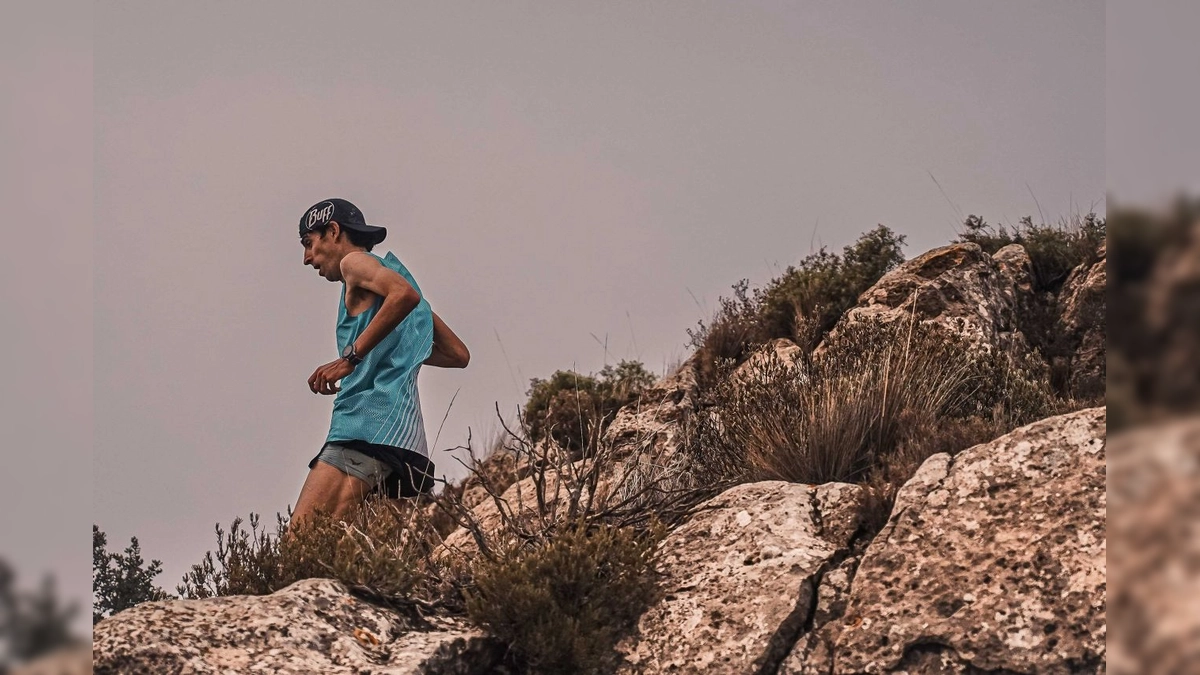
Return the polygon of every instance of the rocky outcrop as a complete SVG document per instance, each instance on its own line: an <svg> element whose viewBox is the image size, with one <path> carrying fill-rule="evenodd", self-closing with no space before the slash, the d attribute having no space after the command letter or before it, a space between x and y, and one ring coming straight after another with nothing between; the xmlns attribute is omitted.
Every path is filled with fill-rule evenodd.
<svg viewBox="0 0 1200 675"><path fill-rule="evenodd" d="M1020 286L1029 270L1022 270L1022 252L1010 247L1003 249L1002 264L987 254L975 243L957 243L929 251L900 265L886 274L860 297L857 305L846 312L833 332L847 323L873 319L888 323L913 317L920 321L935 324L965 337L972 344L988 350L997 348L1014 353L1023 353L1028 350L1027 341L1017 322Z"/></svg>
<svg viewBox="0 0 1200 675"><path fill-rule="evenodd" d="M418 622L354 597L343 584L330 580L309 578L268 596L234 596L197 600L174 600L148 603L123 611L97 624L93 630L93 662L95 674L148 675L174 672L226 674L247 673L378 675L391 674L491 674L503 655L503 646L455 620L433 618Z"/></svg>
<svg viewBox="0 0 1200 675"><path fill-rule="evenodd" d="M888 523L870 544L853 576L843 617L815 631L824 641L801 641L781 672L864 673L934 672L1103 673L1106 635L1106 548L1105 409L1094 408L1044 420L958 454L931 456L900 491Z"/></svg>
<svg viewBox="0 0 1200 675"><path fill-rule="evenodd" d="M1079 266L1070 274L1059 296L1060 316L1058 338L1064 341L1063 350L1067 355L1068 377L1065 388L1072 395L1081 399L1090 399L1104 395L1106 379L1106 308L1107 274L1106 247L1101 245L1097 262Z"/></svg>
<svg viewBox="0 0 1200 675"><path fill-rule="evenodd" d="M732 373L731 377L734 383L742 383L770 381L766 373L775 364L781 364L789 367L797 365L803 355L803 350L792 341L784 338L777 338L752 355Z"/></svg>
<svg viewBox="0 0 1200 675"><path fill-rule="evenodd" d="M740 485L710 500L690 520L668 536L661 545L662 598L640 618L637 634L620 644L625 673L728 673L773 672L811 619L822 572L841 556L858 526L862 488L838 483L814 487L774 481Z"/></svg>
<svg viewBox="0 0 1200 675"><path fill-rule="evenodd" d="M1112 630L1108 645L1108 672L1117 675L1151 675L1192 672L1200 661L1200 589L1200 540L1195 530L1200 507L1200 417L1192 417L1165 424L1114 434L1108 447L1108 492L1111 502L1109 526L1114 543L1107 560L1113 581Z"/></svg>
<svg viewBox="0 0 1200 675"><path fill-rule="evenodd" d="M639 454L658 458L664 460L676 450L676 434L680 420L690 410L694 408L697 393L696 366L697 357L693 355L671 374L661 379L641 395L638 401L620 409L602 436L602 443L611 449L615 458L622 458Z"/></svg>

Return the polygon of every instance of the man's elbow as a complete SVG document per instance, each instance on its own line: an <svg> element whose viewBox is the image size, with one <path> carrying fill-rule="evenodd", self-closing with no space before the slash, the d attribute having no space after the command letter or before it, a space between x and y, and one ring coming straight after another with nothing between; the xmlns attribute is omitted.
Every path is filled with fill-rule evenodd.
<svg viewBox="0 0 1200 675"><path fill-rule="evenodd" d="M455 356L455 367L460 368L465 368L468 366L470 359L470 353L464 345Z"/></svg>

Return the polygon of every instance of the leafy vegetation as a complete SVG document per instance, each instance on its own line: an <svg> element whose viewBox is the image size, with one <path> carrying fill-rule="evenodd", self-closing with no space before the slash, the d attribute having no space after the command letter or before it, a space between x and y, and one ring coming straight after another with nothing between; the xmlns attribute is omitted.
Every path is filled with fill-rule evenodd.
<svg viewBox="0 0 1200 675"><path fill-rule="evenodd" d="M527 394L528 398L523 410L523 421L527 425L529 437L535 442L548 438L577 454L583 451L588 437L596 431L602 433L620 408L632 402L647 388L653 384L655 378L640 362L623 360L616 366L606 365L598 375L582 375L573 371L558 370L548 379L533 378Z"/></svg>
<svg viewBox="0 0 1200 675"><path fill-rule="evenodd" d="M473 569L473 583L466 593L466 605L469 617L512 646L519 661L534 673L601 673L614 671L616 641L633 627L654 596L653 560L661 529L643 537L631 529L575 523L564 526L551 538L531 544L511 542L493 558L482 558Z"/></svg>
<svg viewBox="0 0 1200 675"><path fill-rule="evenodd" d="M691 346L698 351L698 381L702 389L709 389L718 381L720 372L728 366L741 363L760 346L776 338L788 338L810 352L833 327L844 312L856 302L858 297L886 273L904 260L902 249L906 238L880 224L837 254L824 248L806 257L762 288L750 293L748 279L733 285L733 298L720 298L720 307L708 323L700 321L696 329L688 331Z"/></svg>
<svg viewBox="0 0 1200 675"><path fill-rule="evenodd" d="M107 535L94 524L93 529L93 624L111 615L141 603L172 598L168 593L154 585L153 581L162 571L162 563L158 560L152 560L147 564L142 555L137 537L132 537L129 546L121 553L112 553L107 550Z"/></svg>

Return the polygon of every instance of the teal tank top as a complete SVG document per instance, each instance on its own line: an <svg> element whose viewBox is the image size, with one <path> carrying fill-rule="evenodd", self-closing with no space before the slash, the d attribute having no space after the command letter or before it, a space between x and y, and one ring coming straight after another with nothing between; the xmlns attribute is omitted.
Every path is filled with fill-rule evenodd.
<svg viewBox="0 0 1200 675"><path fill-rule="evenodd" d="M428 457L429 453L417 387L417 379L422 363L431 355L433 340L432 308L422 294L420 302L397 327L369 352L351 374L342 379L339 393L335 396L330 429L326 442L357 440L407 449ZM343 281L336 334L339 352L356 339L376 315L382 303L381 297L367 310L353 317L348 315L345 303L345 285ZM384 265L400 274L421 294L420 288L410 272L390 251L384 258L369 252Z"/></svg>

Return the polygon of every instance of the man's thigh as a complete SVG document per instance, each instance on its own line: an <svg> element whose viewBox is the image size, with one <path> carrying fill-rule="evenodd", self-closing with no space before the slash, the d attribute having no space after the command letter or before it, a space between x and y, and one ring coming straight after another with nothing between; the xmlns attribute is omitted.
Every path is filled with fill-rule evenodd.
<svg viewBox="0 0 1200 675"><path fill-rule="evenodd" d="M348 474L333 466L322 461L317 461L309 473L302 488L293 513L293 521L297 521L317 511L322 511L337 517L345 515L351 508L360 503L373 487L364 480Z"/></svg>

